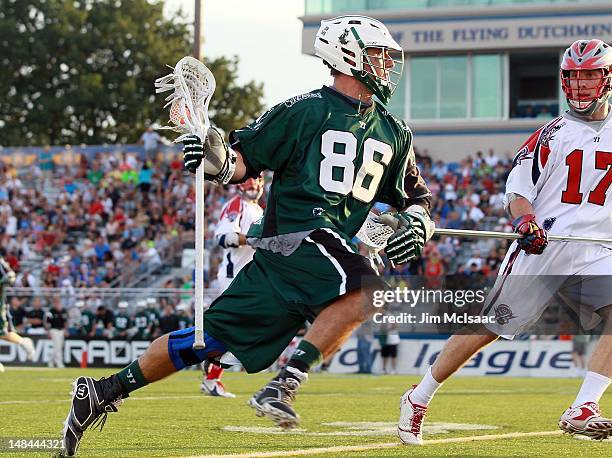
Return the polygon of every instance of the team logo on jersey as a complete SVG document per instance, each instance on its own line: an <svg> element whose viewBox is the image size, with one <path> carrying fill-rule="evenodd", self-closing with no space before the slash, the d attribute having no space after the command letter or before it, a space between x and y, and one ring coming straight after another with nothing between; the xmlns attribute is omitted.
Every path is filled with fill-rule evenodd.
<svg viewBox="0 0 612 458"><path fill-rule="evenodd" d="M550 141L554 139L554 134L562 128L566 124L565 122L561 123L555 123L553 122L544 128L540 136L540 143L545 146L548 146Z"/></svg>
<svg viewBox="0 0 612 458"><path fill-rule="evenodd" d="M296 96L284 102L284 105L288 108L290 108L298 102L305 100L314 98L318 98L322 99L322 94L319 92L310 92L312 93L307 93Z"/></svg>
<svg viewBox="0 0 612 458"><path fill-rule="evenodd" d="M238 215L236 212L232 212L227 214L227 218L230 222L234 222L237 219Z"/></svg>
<svg viewBox="0 0 612 458"><path fill-rule="evenodd" d="M549 231L552 227L556 221L557 218L555 217L549 217L551 218L546 218L543 223L543 226L544 230Z"/></svg>
<svg viewBox="0 0 612 458"><path fill-rule="evenodd" d="M315 216L321 216L326 211L322 208L320 207L316 207L312 209L312 214Z"/></svg>
<svg viewBox="0 0 612 458"><path fill-rule="evenodd" d="M348 44L348 42L347 38L349 34L349 29L345 29L343 33L338 37L339 42L344 45Z"/></svg>
<svg viewBox="0 0 612 458"><path fill-rule="evenodd" d="M532 159L533 159L532 154L529 150L529 148L527 144L525 147L518 152L513 161L513 167L520 165L523 160Z"/></svg>
<svg viewBox="0 0 612 458"><path fill-rule="evenodd" d="M509 306L505 304L499 304L494 310L496 322L502 325L506 324L512 319L516 317Z"/></svg>

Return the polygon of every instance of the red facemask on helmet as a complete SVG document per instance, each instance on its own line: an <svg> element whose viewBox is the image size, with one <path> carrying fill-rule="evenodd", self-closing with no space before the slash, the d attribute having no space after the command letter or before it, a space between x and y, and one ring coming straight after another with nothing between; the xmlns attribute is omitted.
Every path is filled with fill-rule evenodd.
<svg viewBox="0 0 612 458"><path fill-rule="evenodd" d="M561 65L561 78L562 88L565 94L571 111L578 116L591 116L602 104L606 103L612 89L612 48L601 40L593 39L576 41L565 51Z"/></svg>
<svg viewBox="0 0 612 458"><path fill-rule="evenodd" d="M263 193L264 187L264 180L262 176L257 178L250 178L245 181L237 186L238 189L241 195L245 196L248 200L258 201Z"/></svg>

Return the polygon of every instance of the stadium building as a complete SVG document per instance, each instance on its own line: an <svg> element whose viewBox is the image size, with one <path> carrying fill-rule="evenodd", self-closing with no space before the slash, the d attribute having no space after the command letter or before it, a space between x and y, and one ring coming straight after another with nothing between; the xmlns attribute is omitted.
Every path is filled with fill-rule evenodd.
<svg viewBox="0 0 612 458"><path fill-rule="evenodd" d="M559 79L559 67L563 51L576 39L597 38L612 43L612 0L306 0L303 20L302 49L305 54L314 54L314 37L322 19L344 14L364 14L382 20L405 51L405 64L403 80L389 106L392 112L408 121L415 134L415 143L421 150L427 149L433 157L448 160L457 160L480 150L485 152L492 148L498 154L513 153L537 127L567 109Z"/></svg>

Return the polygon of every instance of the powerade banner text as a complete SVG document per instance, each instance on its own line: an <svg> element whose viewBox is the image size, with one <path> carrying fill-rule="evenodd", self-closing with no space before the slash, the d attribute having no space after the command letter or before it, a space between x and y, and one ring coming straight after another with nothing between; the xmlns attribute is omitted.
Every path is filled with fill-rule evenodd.
<svg viewBox="0 0 612 458"><path fill-rule="evenodd" d="M149 345L149 341L106 340L100 339L85 340L76 338L67 338L64 344L63 359L65 366L80 366L84 355L88 366L97 367L124 366L143 354ZM46 365L52 359L53 349L52 341L45 337L29 336L34 340L35 352L34 361L27 361L26 353L21 347L0 340L0 363L7 365L36 365L41 366Z"/></svg>

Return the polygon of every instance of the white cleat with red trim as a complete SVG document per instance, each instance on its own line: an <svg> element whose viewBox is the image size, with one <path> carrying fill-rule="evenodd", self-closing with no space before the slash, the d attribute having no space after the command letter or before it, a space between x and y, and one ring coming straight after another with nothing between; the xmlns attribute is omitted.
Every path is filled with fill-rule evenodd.
<svg viewBox="0 0 612 458"><path fill-rule="evenodd" d="M601 412L598 404L594 402L588 402L578 406L569 408L564 412L559 421L559 425L560 429L572 435L576 434L590 437L597 440L603 440L612 436L612 419L605 418L601 416Z"/></svg>
<svg viewBox="0 0 612 458"><path fill-rule="evenodd" d="M403 444L410 445L423 445L422 432L422 425L428 407L415 404L410 400L410 395L416 386L409 390L401 397L400 404L400 415L398 427L398 435Z"/></svg>

